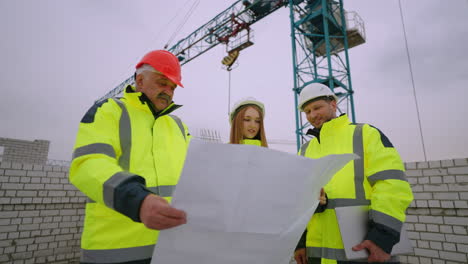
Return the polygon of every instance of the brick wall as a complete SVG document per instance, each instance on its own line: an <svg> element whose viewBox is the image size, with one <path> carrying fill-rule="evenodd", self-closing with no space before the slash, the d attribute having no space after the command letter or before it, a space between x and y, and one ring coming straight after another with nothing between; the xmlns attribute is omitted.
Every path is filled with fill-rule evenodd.
<svg viewBox="0 0 468 264"><path fill-rule="evenodd" d="M85 197L68 182L68 167L25 164L6 162L0 162L0 263L77 263L79 258L79 242L84 216ZM411 184L415 198L409 209L406 226L414 247L414 254L400 257L401 263L422 264L441 264L468 263L468 159L463 159L438 161L406 163L408 179Z"/></svg>
<svg viewBox="0 0 468 264"><path fill-rule="evenodd" d="M412 187L415 199L408 210L408 214L406 226L414 247L414 254L409 256L403 256L399 259L405 263L425 264L430 263L435 264L468 263L468 237L467 233L468 225L468 163L467 159L406 163L407 175Z"/></svg>
<svg viewBox="0 0 468 264"><path fill-rule="evenodd" d="M4 138L0 137L0 145L3 150L1 161L12 162L26 163L33 164L46 164L48 156L49 146L50 142L46 140L38 140L30 141L15 139Z"/></svg>
<svg viewBox="0 0 468 264"><path fill-rule="evenodd" d="M23 164L2 161L0 165L0 263L77 263L79 258L79 240L82 229L82 224L84 217L84 203L86 198L68 182L68 167L54 166L45 166L34 164Z"/></svg>

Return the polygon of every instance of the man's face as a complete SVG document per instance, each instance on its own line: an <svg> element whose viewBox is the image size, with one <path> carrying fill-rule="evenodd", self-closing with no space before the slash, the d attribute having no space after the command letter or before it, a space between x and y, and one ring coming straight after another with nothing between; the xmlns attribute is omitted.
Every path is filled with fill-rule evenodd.
<svg viewBox="0 0 468 264"><path fill-rule="evenodd" d="M336 101L317 100L307 104L303 109L307 119L311 125L318 129L320 129L324 123L336 117L336 112L337 108Z"/></svg>
<svg viewBox="0 0 468 264"><path fill-rule="evenodd" d="M146 71L136 76L137 91L145 94L151 101L154 105L157 111L160 111L164 109L169 106L172 101L173 96L177 85L168 79L164 75L154 72Z"/></svg>

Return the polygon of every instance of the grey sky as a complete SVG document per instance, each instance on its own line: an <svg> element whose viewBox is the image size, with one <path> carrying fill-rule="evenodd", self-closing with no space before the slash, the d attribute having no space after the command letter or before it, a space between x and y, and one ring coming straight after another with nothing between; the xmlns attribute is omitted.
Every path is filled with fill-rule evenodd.
<svg viewBox="0 0 468 264"><path fill-rule="evenodd" d="M51 140L50 158L66 160L70 158L79 121L93 102L133 73L135 63L149 50L162 48L173 33L194 0L175 1L135 0L68 1L52 0L0 0L0 50L2 93L0 100L0 136L30 140L41 139ZM468 54L465 48L468 37L468 2L464 0L436 0L402 1L428 160L468 157L467 108L468 88ZM379 128L387 135L398 149L404 161L421 161L423 157L398 5L398 1L361 0L357 1L345 1L345 9L358 12L365 22L367 43L350 50L351 77L354 89L357 121L370 123ZM294 120L290 29L288 8L283 8L254 25L254 45L241 52L238 67L231 72L231 103L244 97L253 96L266 104L266 130L268 139L294 140ZM226 54L225 46L219 46L184 66L182 70L185 88L177 88L174 100L185 106L176 112L193 130L204 128L219 130L226 140L229 127L227 115L228 74L219 63ZM196 10L170 45L183 38L234 2L201 0ZM294 146L280 145L274 147L293 152Z"/></svg>

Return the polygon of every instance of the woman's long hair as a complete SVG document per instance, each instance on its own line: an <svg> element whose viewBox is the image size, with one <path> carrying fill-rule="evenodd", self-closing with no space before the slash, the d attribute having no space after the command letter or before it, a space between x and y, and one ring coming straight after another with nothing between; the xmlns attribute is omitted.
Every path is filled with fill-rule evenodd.
<svg viewBox="0 0 468 264"><path fill-rule="evenodd" d="M266 139L263 118L263 114L259 107L255 105L245 105L239 110L237 112L234 117L231 125L230 140L230 144L241 144L243 137L244 119L245 113L250 106L259 113L260 117L260 123L259 130L257 134L253 139L261 140L261 146L268 147L267 141Z"/></svg>

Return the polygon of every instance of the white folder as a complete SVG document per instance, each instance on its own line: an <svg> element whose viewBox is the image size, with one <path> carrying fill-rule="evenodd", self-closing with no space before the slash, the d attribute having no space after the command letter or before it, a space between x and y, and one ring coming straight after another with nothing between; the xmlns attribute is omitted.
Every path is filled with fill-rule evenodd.
<svg viewBox="0 0 468 264"><path fill-rule="evenodd" d="M364 239L367 233L368 213L368 206L349 206L347 207L341 207L335 208L336 215L338 222L344 246L346 257L348 260L361 259L366 259L369 255L367 250L353 251L352 247L361 243ZM392 249L391 255L396 255L413 253L413 248L403 225L400 235L400 240Z"/></svg>

